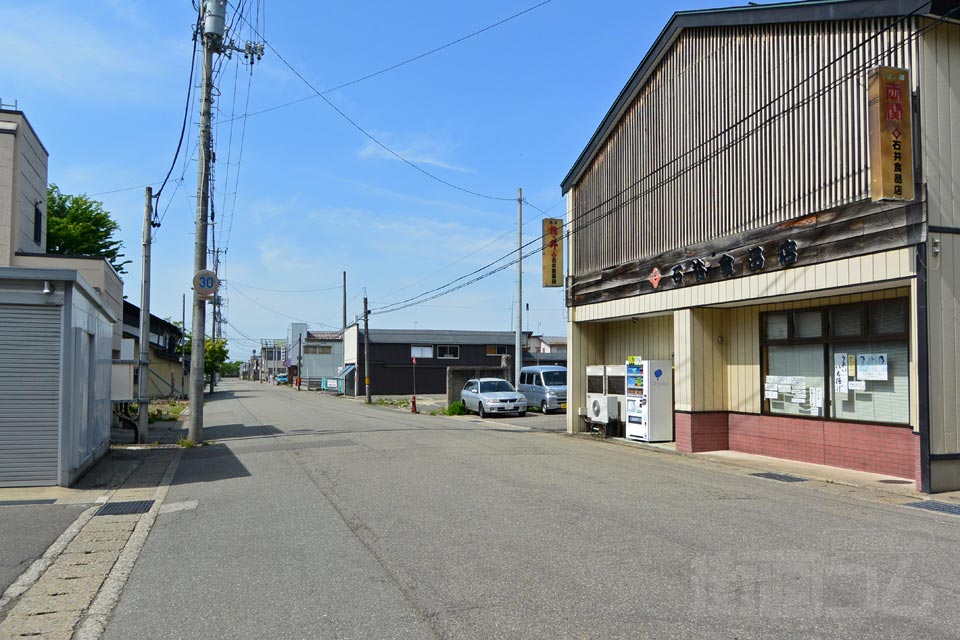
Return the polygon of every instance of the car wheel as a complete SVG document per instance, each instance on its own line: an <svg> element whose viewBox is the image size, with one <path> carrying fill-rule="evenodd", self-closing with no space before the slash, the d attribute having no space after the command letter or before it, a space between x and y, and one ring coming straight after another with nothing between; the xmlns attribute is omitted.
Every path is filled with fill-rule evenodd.
<svg viewBox="0 0 960 640"><path fill-rule="evenodd" d="M548 414L548 410L547 403L544 399L541 403L540 408L543 415L547 415Z"/></svg>
<svg viewBox="0 0 960 640"><path fill-rule="evenodd" d="M486 415L482 401L478 404L478 414L480 418L484 418L487 416Z"/></svg>

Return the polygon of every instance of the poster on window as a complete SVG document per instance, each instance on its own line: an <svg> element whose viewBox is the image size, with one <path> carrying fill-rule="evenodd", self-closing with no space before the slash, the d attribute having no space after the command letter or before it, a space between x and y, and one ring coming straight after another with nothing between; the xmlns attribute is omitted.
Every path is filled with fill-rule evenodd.
<svg viewBox="0 0 960 640"><path fill-rule="evenodd" d="M848 389L848 376L849 366L848 355L845 353L836 353L834 359L835 359L834 384L834 391L837 393L847 393Z"/></svg>
<svg viewBox="0 0 960 640"><path fill-rule="evenodd" d="M864 381L888 381L888 362L886 353L879 353L877 354L859 354L857 358L857 379Z"/></svg>

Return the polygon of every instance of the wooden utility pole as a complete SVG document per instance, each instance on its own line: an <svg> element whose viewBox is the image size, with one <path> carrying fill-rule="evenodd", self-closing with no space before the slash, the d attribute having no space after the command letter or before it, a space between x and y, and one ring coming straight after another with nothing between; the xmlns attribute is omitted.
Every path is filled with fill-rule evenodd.
<svg viewBox="0 0 960 640"><path fill-rule="evenodd" d="M297 390L300 391L301 389L302 373L302 341L303 335L301 334L298 338L298 345L297 386Z"/></svg>
<svg viewBox="0 0 960 640"><path fill-rule="evenodd" d="M225 3L218 0L205 0L204 11L203 31L200 35L203 47L200 120L199 125L197 207L195 227L194 273L207 269L207 251L209 188L211 157L211 123L213 79L212 74L214 52L220 52L225 28ZM191 385L188 439L198 444L203 441L203 425L204 365L206 306L205 300L197 296L195 291L192 324Z"/></svg>
<svg viewBox="0 0 960 640"><path fill-rule="evenodd" d="M147 185L146 189L142 238L142 268L141 291L139 348L138 377L138 417L137 440L138 444L145 444L148 438L149 418L149 355L150 333L150 296L151 250L153 215L153 188Z"/></svg>
<svg viewBox="0 0 960 640"><path fill-rule="evenodd" d="M347 325L347 276L346 271L343 271L342 298L342 329L345 336L345 332Z"/></svg>
<svg viewBox="0 0 960 640"><path fill-rule="evenodd" d="M514 378L513 382L515 386L519 385L520 376L520 372L522 364L522 244L522 204L523 200L522 193L522 188L518 188L518 194L517 198L518 206L517 239L517 244L518 248L516 293L517 303L514 364Z"/></svg>
<svg viewBox="0 0 960 640"><path fill-rule="evenodd" d="M364 295L363 302L364 330L364 370L365 392L365 404L371 404L372 400L370 381L370 364L369 341L369 326L368 319L369 317L368 302L366 295Z"/></svg>

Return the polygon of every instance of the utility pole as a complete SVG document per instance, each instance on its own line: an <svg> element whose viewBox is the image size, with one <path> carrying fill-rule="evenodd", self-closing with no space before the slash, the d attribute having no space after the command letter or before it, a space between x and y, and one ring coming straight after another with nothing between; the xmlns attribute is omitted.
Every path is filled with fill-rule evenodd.
<svg viewBox="0 0 960 640"><path fill-rule="evenodd" d="M369 318L368 302L366 294L364 294L363 303L364 327L364 370L365 392L365 404L371 404L372 398L370 383L369 330L368 318Z"/></svg>
<svg viewBox="0 0 960 640"><path fill-rule="evenodd" d="M342 329L345 335L347 324L347 276L346 271L343 271L342 298Z"/></svg>
<svg viewBox="0 0 960 640"><path fill-rule="evenodd" d="M297 390L300 391L301 389L302 373L302 340L303 334L298 335L298 344L297 385Z"/></svg>
<svg viewBox="0 0 960 640"><path fill-rule="evenodd" d="M251 65L263 55L263 44L247 43L243 49L237 48L233 42L225 42L227 0L201 0L203 8L202 32L194 35L201 38L203 49L198 155L197 213L195 224L195 238L194 273L206 270L208 245L207 239L208 231L209 194L212 154L211 135L212 87L213 54L230 54L235 51L244 53L244 57ZM194 293L192 326L191 385L188 438L199 445L203 440L204 349L205 345L206 302Z"/></svg>
<svg viewBox="0 0 960 640"><path fill-rule="evenodd" d="M522 205L523 199L522 192L522 188L518 188L518 194L517 199L518 207L517 240L518 251L516 292L517 304L514 365L514 386L519 385L520 373L522 362L522 252Z"/></svg>
<svg viewBox="0 0 960 640"><path fill-rule="evenodd" d="M198 272L207 269L207 245L210 165L211 155L212 70L214 53L220 51L225 31L225 12L226 0L204 0L204 17L201 38L203 50L198 157L197 211L195 225L195 242L194 271ZM188 439L199 445L203 439L204 351L205 347L206 315L205 301L194 294L192 325L191 386Z"/></svg>
<svg viewBox="0 0 960 640"><path fill-rule="evenodd" d="M185 315L186 299L186 294L183 294L182 299L182 321L181 328L182 332L181 343L181 385L180 390L181 396L186 396L185 379L186 374L185 367L185 355L186 333Z"/></svg>
<svg viewBox="0 0 960 640"><path fill-rule="evenodd" d="M153 214L153 192L151 186L146 186L142 239L142 269L140 321L138 377L138 417L137 440L138 444L146 444L148 437L149 413L149 353L150 331L150 284L152 220Z"/></svg>

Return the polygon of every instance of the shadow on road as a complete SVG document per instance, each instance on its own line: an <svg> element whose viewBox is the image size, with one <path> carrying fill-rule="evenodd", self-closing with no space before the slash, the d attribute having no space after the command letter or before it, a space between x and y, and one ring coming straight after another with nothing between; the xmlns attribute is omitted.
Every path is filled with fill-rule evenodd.
<svg viewBox="0 0 960 640"><path fill-rule="evenodd" d="M226 444L213 444L207 446L192 448L185 451L172 484L177 485L212 482L237 478L250 477L251 475L247 469Z"/></svg>

